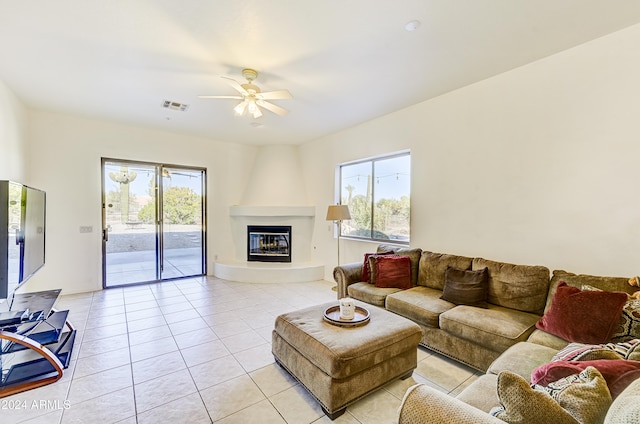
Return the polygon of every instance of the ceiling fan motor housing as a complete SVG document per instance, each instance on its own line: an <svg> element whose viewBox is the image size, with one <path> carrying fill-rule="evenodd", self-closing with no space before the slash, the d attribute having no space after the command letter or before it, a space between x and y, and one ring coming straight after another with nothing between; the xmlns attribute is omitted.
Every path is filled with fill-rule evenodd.
<svg viewBox="0 0 640 424"><path fill-rule="evenodd" d="M260 93L260 88L257 86L251 83L247 83L245 84L241 84L241 85L247 92L251 94L255 94Z"/></svg>
<svg viewBox="0 0 640 424"><path fill-rule="evenodd" d="M254 80L258 77L258 72L252 69L246 68L242 70L242 74L244 78L248 80L250 84Z"/></svg>

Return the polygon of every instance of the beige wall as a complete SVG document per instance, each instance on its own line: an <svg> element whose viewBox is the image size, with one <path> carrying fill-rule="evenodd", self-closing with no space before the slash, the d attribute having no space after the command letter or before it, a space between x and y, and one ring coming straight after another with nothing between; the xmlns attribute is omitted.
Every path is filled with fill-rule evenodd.
<svg viewBox="0 0 640 424"><path fill-rule="evenodd" d="M67 293L101 289L101 157L124 159L203 167L207 168L208 207L208 268L212 272L214 255L224 255L232 243L229 219L229 205L239 203L255 153L256 148L136 127L109 123L55 113L32 111L30 115L30 141L32 148L30 156L30 173L33 185L47 191L47 211L46 266L29 281L26 289L30 291L51 288L61 288ZM93 233L79 233L79 226L93 226Z"/></svg>
<svg viewBox="0 0 640 424"><path fill-rule="evenodd" d="M462 254L519 263L540 264L575 272L628 276L640 274L640 165L640 54L640 24L630 28L523 67L305 145L300 149L311 204L332 204L333 168L337 163L408 148L412 150L412 245L429 250ZM325 222L316 222L317 256L329 263L336 263L335 242ZM373 250L374 245L342 240L342 262L360 261L363 252ZM326 267L326 279L330 278L331 267Z"/></svg>
<svg viewBox="0 0 640 424"><path fill-rule="evenodd" d="M27 142L27 112L25 107L9 88L0 79L0 180L14 180L26 184L30 184L26 179L26 174L27 160L26 156Z"/></svg>

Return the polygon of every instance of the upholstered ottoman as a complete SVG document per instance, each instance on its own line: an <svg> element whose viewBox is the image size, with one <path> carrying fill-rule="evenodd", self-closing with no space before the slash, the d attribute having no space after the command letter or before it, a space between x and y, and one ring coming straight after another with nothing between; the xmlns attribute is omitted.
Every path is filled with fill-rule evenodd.
<svg viewBox="0 0 640 424"><path fill-rule="evenodd" d="M299 381L319 402L325 414L332 420L344 413L348 405L395 379L410 377L417 364L417 347L421 337L421 331L418 325L409 320L374 306L356 302L356 306L366 308L370 313L370 320L366 325L355 327L340 327L325 321L323 317L325 309L338 303L330 302L277 316L272 336L272 351L276 361Z"/></svg>

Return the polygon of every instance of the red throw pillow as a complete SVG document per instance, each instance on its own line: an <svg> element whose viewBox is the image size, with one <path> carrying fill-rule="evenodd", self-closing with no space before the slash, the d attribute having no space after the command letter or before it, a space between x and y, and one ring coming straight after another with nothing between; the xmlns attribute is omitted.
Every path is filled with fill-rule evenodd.
<svg viewBox="0 0 640 424"><path fill-rule="evenodd" d="M595 367L603 376L607 383L610 392L613 398L620 394L629 384L640 376L640 362L620 359L616 360L610 359L598 359L600 360L578 361L558 361L545 364L537 368L532 372L531 379L531 384L535 384L546 386L551 383L558 380L580 372L590 366Z"/></svg>
<svg viewBox="0 0 640 424"><path fill-rule="evenodd" d="M372 281L376 288L395 288L406 289L411 288L411 264L409 256L389 255L371 256L370 262L372 269Z"/></svg>
<svg viewBox="0 0 640 424"><path fill-rule="evenodd" d="M627 299L627 294L622 292L594 291L584 291L576 287L570 286L563 281L559 283L549 308L536 324L537 328L572 342L591 344L597 344L609 342L620 320L623 307Z"/></svg>
<svg viewBox="0 0 640 424"><path fill-rule="evenodd" d="M364 264L363 262L361 281L365 282L372 283L371 278L371 274L369 261L369 257L377 255L390 255L394 253L395 252L389 251L384 251L386 252L372 253L366 253L364 256Z"/></svg>

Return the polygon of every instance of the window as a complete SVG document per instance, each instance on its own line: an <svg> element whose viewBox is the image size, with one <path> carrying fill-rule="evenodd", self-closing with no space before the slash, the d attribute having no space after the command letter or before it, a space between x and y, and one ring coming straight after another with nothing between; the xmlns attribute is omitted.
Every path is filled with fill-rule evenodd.
<svg viewBox="0 0 640 424"><path fill-rule="evenodd" d="M390 241L409 244L410 238L410 179L411 159L409 151L392 155L343 164L339 166L340 190L340 204L349 205L351 219L342 223L341 236L366 239L378 241Z"/></svg>

